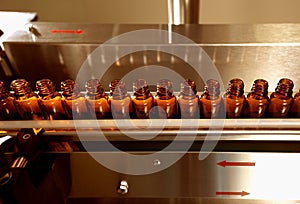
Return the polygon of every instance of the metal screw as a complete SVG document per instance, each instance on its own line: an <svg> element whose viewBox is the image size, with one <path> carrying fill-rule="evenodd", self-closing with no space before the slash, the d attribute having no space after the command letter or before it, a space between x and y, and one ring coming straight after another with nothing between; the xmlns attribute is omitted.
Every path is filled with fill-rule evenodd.
<svg viewBox="0 0 300 204"><path fill-rule="evenodd" d="M153 162L154 167L155 166L159 166L161 163L159 159L155 159Z"/></svg>
<svg viewBox="0 0 300 204"><path fill-rule="evenodd" d="M123 195L128 193L129 187L127 181L123 180L120 182L120 183L119 187L117 191L119 193Z"/></svg>

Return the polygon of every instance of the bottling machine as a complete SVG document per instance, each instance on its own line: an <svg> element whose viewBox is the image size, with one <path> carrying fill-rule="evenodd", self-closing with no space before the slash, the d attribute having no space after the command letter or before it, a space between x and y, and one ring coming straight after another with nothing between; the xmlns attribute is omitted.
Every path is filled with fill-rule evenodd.
<svg viewBox="0 0 300 204"><path fill-rule="evenodd" d="M300 122L298 118L179 119L82 120L0 121L0 129L3 141L1 150L4 169L8 172L2 180L3 204L8 200L15 203L65 203L70 204L89 203L231 203L247 204L273 203L300 204L299 176L300 168ZM263 78L269 82L269 93L273 92L278 81L283 77L290 78L295 83L294 92L298 92L300 85L300 57L300 25L296 24L213 25L134 25L100 24L74 24L33 22L15 33L4 42L4 48L9 60L14 78L26 78L34 89L36 81L43 78L51 78L59 91L60 82L69 78L76 79L83 93L85 81L91 78L99 78L107 92L109 82L118 78L123 78L130 93L133 79L144 78L149 81L151 90L155 94L155 83L162 78L168 78L174 81L174 92L178 92L181 80L188 78L195 80L199 93L203 92L204 80L214 77L220 80L222 94L226 89L227 82L233 78L241 78L245 84L245 92L249 92L254 79Z"/></svg>

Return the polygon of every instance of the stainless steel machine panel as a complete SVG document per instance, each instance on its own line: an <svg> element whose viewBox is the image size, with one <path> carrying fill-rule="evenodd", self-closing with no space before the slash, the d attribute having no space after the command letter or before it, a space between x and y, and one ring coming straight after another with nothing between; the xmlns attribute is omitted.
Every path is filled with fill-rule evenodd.
<svg viewBox="0 0 300 204"><path fill-rule="evenodd" d="M300 194L298 186L300 180L299 173L300 168L299 164L300 158L298 153L230 153L222 152L218 153L214 152L202 161L198 159L198 152L189 152L172 166L158 173L147 175L138 176L126 175L108 170L96 162L87 153L74 153L73 158L71 153L72 182L73 186L69 197L134 197L147 198L151 197L166 198L200 197L242 199L293 200L298 200L300 203ZM128 183L128 191L124 195L117 191L122 179ZM119 154L117 153L102 153L101 154ZM175 153L165 153L168 154L177 154ZM161 159L161 163L165 162ZM84 167L89 167L89 170ZM127 165L125 163L120 165Z"/></svg>
<svg viewBox="0 0 300 204"><path fill-rule="evenodd" d="M117 125L118 121L110 120L95 121L91 120L71 121L26 121L22 122L14 121L6 121L0 123L3 128L2 134L8 134L14 135L17 129L37 126L45 129L44 137L50 142L64 142L71 141L92 142L94 149L92 150L69 152L70 158L71 192L67 197L67 203L136 203L140 202L149 203L239 203L270 203L296 204L300 202L300 193L297 187L300 178L299 173L300 152L299 139L299 119L265 119L261 120L253 119L224 119L222 134L220 138L213 135L207 135L212 121L202 119L197 127L179 120L166 120L161 133L151 140L145 140L150 143L150 148L146 151L147 145L141 142L154 132L156 128L162 127L161 122L147 131L142 130L147 122L135 120L127 121L136 124L131 127ZM201 145L182 150L164 151L153 158L142 163L135 164L130 161L129 155L147 155L155 153L154 149L165 141L172 141L180 129L183 133L178 142L182 144L187 141ZM121 142L123 147L130 149L132 139L124 137L123 134L134 135L137 139L137 151L124 150L112 151L104 148L103 142L107 140L112 143ZM135 175L123 173L133 164L144 168L152 169L154 173ZM220 146L209 151L201 150L205 140L212 142L217 141ZM108 158L111 164L117 165L122 171L114 171L96 158ZM179 159L167 168L160 168L167 162L166 158L172 158L179 154ZM199 159L201 154L207 154L207 158ZM225 147L228 142L232 147ZM98 131L100 126L103 134Z"/></svg>
<svg viewBox="0 0 300 204"><path fill-rule="evenodd" d="M299 119L269 119L222 119L212 120L208 119L186 120L177 119L157 120L105 120L19 121L0 121L0 134L15 136L20 128L45 128L43 135L50 144L61 144L74 145L77 149L64 149L59 152L70 155L70 174L72 179L71 192L65 199L66 204L91 203L190 203L201 204L205 203L256 204L300 204L299 180L300 124ZM154 35L143 39L135 39L124 44L113 38L132 31L148 29L171 31L191 39L197 47L201 47L209 57L210 61L217 69L225 86L230 79L237 77L245 81L245 91L249 90L254 80L258 78L266 79L269 83L269 93L274 90L279 79L286 77L294 80L296 92L300 87L299 53L300 49L300 24L226 25L182 25L178 26L158 25L113 25L46 23L32 23L22 30L17 32L4 42L5 51L13 67L14 77L26 78L33 86L38 79L49 78L53 80L58 88L61 81L67 78L76 78L84 62L94 65L89 56L104 43L113 52L98 56L98 62L103 63L112 57L113 61L101 79L106 89L111 80L124 77L129 87L133 82L126 78L126 74L140 67L147 67L150 72L154 65L167 67L184 78L194 79L201 93L204 79L193 71L187 61L193 53L190 44L168 38L158 41ZM112 164L126 170L132 166L128 155L150 155L162 150L176 139L176 148L164 152L149 162L145 160L133 165L152 170L162 170L144 175L136 175L109 168L104 164ZM160 46L179 48L186 51L184 59L159 51ZM91 71L84 74L79 83L82 89L86 80L95 77L93 70L101 70L102 66L91 66ZM136 46L145 50L120 57L121 49L129 49ZM166 162L165 158L172 157L180 154L179 159L167 168L161 168ZM97 156L106 158L107 163L96 162ZM199 159L199 153L207 155L204 159ZM117 148L105 148L107 143ZM196 53L199 57L197 63L203 59L200 54ZM54 150L50 149L46 154L53 154ZM127 155L120 161L120 154ZM178 85L173 91L178 91ZM173 83L179 85L179 81Z"/></svg>
<svg viewBox="0 0 300 204"><path fill-rule="evenodd" d="M48 23L32 23L25 29L17 32L4 42L5 49L13 67L16 77L24 77L32 83L41 78L51 78L58 87L62 80L69 78L76 78L82 65L93 51L102 44L110 40L109 46L111 46L116 50L113 54L116 59L101 79L106 89L110 81L116 78L121 78L134 69L144 66L158 65L168 67L186 78L194 78L201 92L203 85L203 79L199 76L185 63L186 59L175 58L171 59L172 56L164 54L157 60L158 51L152 52L138 52L118 59L122 47L128 49L135 46L141 46L145 49L152 46L179 46L187 51L187 56L190 55L188 44L174 41L170 43L170 39L161 39L154 36L135 41L131 41L127 44L123 44L117 40L111 40L123 34L138 30L150 29L163 30L177 33L190 39L204 49L216 66L224 84L234 77L241 77L245 83L245 90L249 91L254 80L258 78L265 78L269 83L269 89L271 93L281 77L288 77L294 81L296 90L300 89L299 72L299 52L300 38L299 34L300 28L299 24L270 24L248 25L183 25L168 27L168 25L120 25L78 24ZM78 83L83 87L84 81L94 76L92 71ZM103 60L109 56L98 56ZM98 64L94 69L101 69ZM126 81L129 85L133 81ZM149 58L146 62L145 57Z"/></svg>

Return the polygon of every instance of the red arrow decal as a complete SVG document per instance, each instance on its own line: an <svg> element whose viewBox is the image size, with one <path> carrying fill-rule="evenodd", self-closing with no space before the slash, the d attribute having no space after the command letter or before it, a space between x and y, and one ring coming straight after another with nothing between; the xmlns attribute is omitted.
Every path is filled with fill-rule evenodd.
<svg viewBox="0 0 300 204"><path fill-rule="evenodd" d="M228 162L225 160L216 164L223 167L230 166L255 166L255 162Z"/></svg>
<svg viewBox="0 0 300 204"><path fill-rule="evenodd" d="M80 29L76 30L51 30L50 32L54 34L83 34L84 30Z"/></svg>
<svg viewBox="0 0 300 204"><path fill-rule="evenodd" d="M250 193L243 191L241 192L216 192L216 195L228 195L231 196L229 195L243 196L249 195Z"/></svg>

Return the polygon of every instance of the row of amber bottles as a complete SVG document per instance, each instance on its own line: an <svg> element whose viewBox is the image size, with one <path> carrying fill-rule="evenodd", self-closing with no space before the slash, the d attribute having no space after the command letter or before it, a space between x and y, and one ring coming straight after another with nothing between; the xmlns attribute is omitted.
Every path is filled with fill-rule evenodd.
<svg viewBox="0 0 300 204"><path fill-rule="evenodd" d="M294 85L292 80L285 78L281 79L278 83L276 88L274 92L268 98L268 82L263 79L258 79L254 81L252 88L249 94L245 98L244 93L244 84L242 80L237 78L231 80L228 85L227 92L223 97L224 101L224 109L226 114L226 118L238 118L242 117L249 118L280 118L293 117L300 118L300 103L299 99L300 94L298 92L293 98L293 89Z"/></svg>
<svg viewBox="0 0 300 204"><path fill-rule="evenodd" d="M187 80L182 83L180 92L177 98L173 93L172 82L166 79L160 80L157 84L157 93L155 98L150 92L147 82L141 79L136 81L133 85L133 97L129 95L122 80L115 80L110 83L110 95L105 93L99 80L93 79L86 82L86 95L80 92L74 80L66 80L61 83L62 95L56 90L51 80L47 79L43 79L36 82L37 94L30 89L29 83L23 79L14 80L11 84L11 88L15 94L10 93L4 86L3 82L0 82L0 120L15 120L19 119L32 120L47 119L51 120L66 119L123 119L136 118L140 119L155 118L244 118L260 118L267 117L271 118L300 117L300 92L293 97L293 82L289 79L284 78L280 80L275 91L268 98L268 81L261 79L255 80L250 93L245 98L244 91L244 84L241 79L235 78L228 83L227 91L222 97L220 94L220 86L219 82L213 79L207 81L202 95L198 97L196 86L194 80Z"/></svg>
<svg viewBox="0 0 300 204"><path fill-rule="evenodd" d="M110 97L107 98L110 105L113 118L139 118L141 119L150 118L239 118L243 117L250 118L261 118L265 117L276 118L284 118L289 116L296 117L300 117L299 101L300 93L295 95L295 102L292 96L293 82L289 79L281 79L275 91L268 98L268 81L261 79L255 80L251 90L247 97L244 96L244 84L241 79L235 78L230 81L226 92L222 97L220 94L220 85L218 81L211 79L206 82L204 93L199 98L194 80L187 80L182 83L180 92L177 98L173 93L172 84L170 80L162 79L157 84L157 95L153 97L145 80L137 80L133 86L133 98L127 93L124 82L120 80L113 81L110 85ZM98 106L94 111L100 110Z"/></svg>

